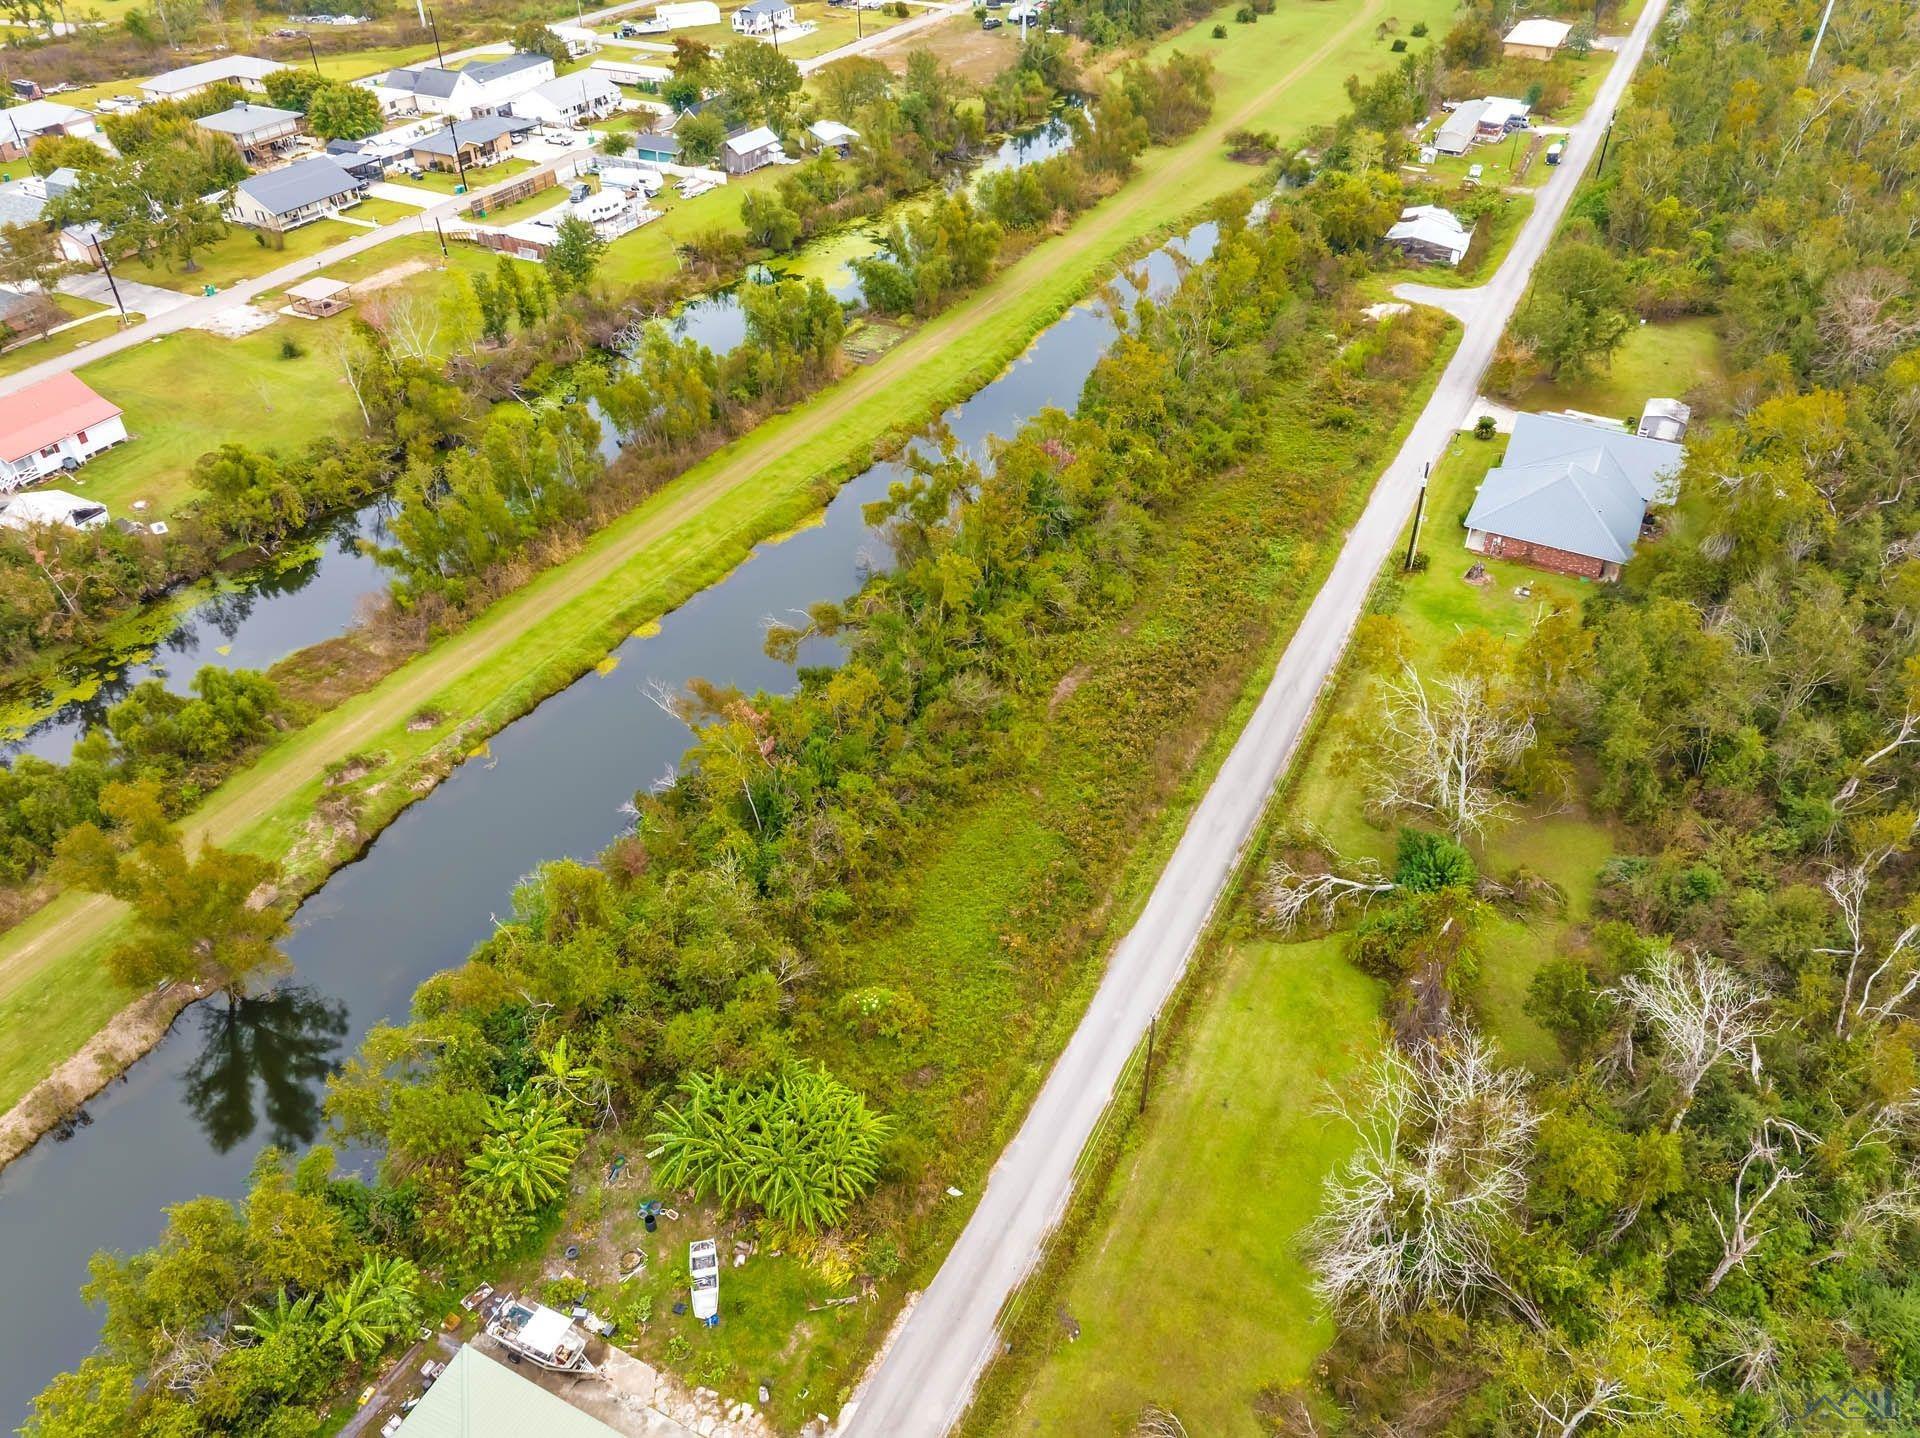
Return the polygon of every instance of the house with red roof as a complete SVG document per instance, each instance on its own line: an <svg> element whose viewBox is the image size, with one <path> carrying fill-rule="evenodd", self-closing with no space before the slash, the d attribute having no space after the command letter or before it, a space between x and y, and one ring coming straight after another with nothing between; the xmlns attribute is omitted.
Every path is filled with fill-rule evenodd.
<svg viewBox="0 0 1920 1438"><path fill-rule="evenodd" d="M72 373L63 373L0 397L0 493L9 492L55 474L73 471L98 453L128 439L120 408L101 396Z"/></svg>

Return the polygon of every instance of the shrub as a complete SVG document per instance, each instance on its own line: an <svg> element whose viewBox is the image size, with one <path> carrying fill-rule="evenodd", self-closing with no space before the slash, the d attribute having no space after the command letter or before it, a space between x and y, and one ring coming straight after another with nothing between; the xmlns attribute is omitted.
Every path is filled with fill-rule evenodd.
<svg viewBox="0 0 1920 1438"><path fill-rule="evenodd" d="M1411 27L1410 34L1416 38L1425 38L1429 33L1429 28L1427 22L1421 21L1416 23Z"/></svg>
<svg viewBox="0 0 1920 1438"><path fill-rule="evenodd" d="M1236 13L1235 17L1236 23L1247 24L1254 24L1257 18L1256 12L1251 5L1241 7Z"/></svg>
<svg viewBox="0 0 1920 1438"><path fill-rule="evenodd" d="M1212 29L1212 37L1216 39L1225 39L1228 33L1226 25L1216 23Z"/></svg>
<svg viewBox="0 0 1920 1438"><path fill-rule="evenodd" d="M1476 438L1486 441L1490 441L1495 438L1497 431L1497 424L1493 415L1483 414L1477 420L1474 427L1474 433Z"/></svg>
<svg viewBox="0 0 1920 1438"><path fill-rule="evenodd" d="M1395 38L1390 45L1390 51L1396 54L1405 52L1407 49L1407 43L1405 39Z"/></svg>
<svg viewBox="0 0 1920 1438"><path fill-rule="evenodd" d="M301 357L306 353L303 348L291 335L283 338L280 347L280 357L284 360L293 360Z"/></svg>

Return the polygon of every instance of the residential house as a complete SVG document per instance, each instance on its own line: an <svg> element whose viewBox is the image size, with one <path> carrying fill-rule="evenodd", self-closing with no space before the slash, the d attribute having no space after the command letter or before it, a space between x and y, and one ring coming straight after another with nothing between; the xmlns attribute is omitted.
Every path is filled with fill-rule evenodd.
<svg viewBox="0 0 1920 1438"><path fill-rule="evenodd" d="M217 84L230 83L252 93L265 93L265 76L287 67L279 62L254 56L230 55L165 72L141 83L139 87L148 100L184 100Z"/></svg>
<svg viewBox="0 0 1920 1438"><path fill-rule="evenodd" d="M0 160L11 161L23 158L37 139L54 134L96 139L101 132L96 117L87 111L46 99L37 99L0 111Z"/></svg>
<svg viewBox="0 0 1920 1438"><path fill-rule="evenodd" d="M469 1344L461 1348L399 1424L395 1438L517 1438L537 1434L544 1438L617 1438L616 1431L505 1365L481 1354Z"/></svg>
<svg viewBox="0 0 1920 1438"><path fill-rule="evenodd" d="M0 502L0 528L19 530L54 525L81 530L102 527L109 521L108 510L104 505L61 490L39 490Z"/></svg>
<svg viewBox="0 0 1920 1438"><path fill-rule="evenodd" d="M235 187L232 209L237 221L264 230L282 232L332 215L363 200L369 184L331 157L320 155L298 160L287 166L251 176Z"/></svg>
<svg viewBox="0 0 1920 1438"><path fill-rule="evenodd" d="M12 491L59 472L72 471L98 453L128 439L120 408L96 393L74 373L61 373L0 397L0 492Z"/></svg>
<svg viewBox="0 0 1920 1438"><path fill-rule="evenodd" d="M1543 18L1530 18L1519 22L1504 37L1504 52L1507 57L1540 60L1552 60L1565 41L1573 26L1566 22Z"/></svg>
<svg viewBox="0 0 1920 1438"><path fill-rule="evenodd" d="M462 119L491 114L509 105L514 98L555 78L553 61L544 55L517 53L496 60L471 62L457 70L422 65L391 70L374 87L385 113L447 115Z"/></svg>
<svg viewBox="0 0 1920 1438"><path fill-rule="evenodd" d="M773 162L782 155L781 143L778 136L769 128L761 126L728 138L721 148L722 167L727 173L738 175L749 173Z"/></svg>
<svg viewBox="0 0 1920 1438"><path fill-rule="evenodd" d="M371 182L380 179L384 173L387 158L371 149L366 142L335 138L327 142L324 153L353 176Z"/></svg>
<svg viewBox="0 0 1920 1438"><path fill-rule="evenodd" d="M1470 245L1473 230L1465 225L1450 211L1439 206L1421 205L1403 209L1400 221L1390 228L1385 237L1387 243L1398 248L1410 258L1425 263L1441 263L1456 267Z"/></svg>
<svg viewBox="0 0 1920 1438"><path fill-rule="evenodd" d="M736 33L744 35L772 35L777 29L793 27L795 11L789 0L750 0L731 14L731 26Z"/></svg>
<svg viewBox="0 0 1920 1438"><path fill-rule="evenodd" d="M414 164L422 168L453 172L465 169L481 168L495 164L509 155L516 138L535 128L532 120L500 115L485 115L470 120L454 121L447 126L411 143L410 154Z"/></svg>
<svg viewBox="0 0 1920 1438"><path fill-rule="evenodd" d="M1530 107L1525 101L1489 95L1484 101L1485 108L1481 111L1477 123L1477 138L1484 141L1497 141L1516 131L1528 128Z"/></svg>
<svg viewBox="0 0 1920 1438"><path fill-rule="evenodd" d="M821 149L831 149L844 156L858 137L857 132L840 122L831 120L819 120L808 126L808 133Z"/></svg>
<svg viewBox="0 0 1920 1438"><path fill-rule="evenodd" d="M1487 109L1486 100L1467 100L1459 103L1447 116L1433 138L1433 147L1441 153L1458 156L1466 153L1478 137L1480 122Z"/></svg>
<svg viewBox="0 0 1920 1438"><path fill-rule="evenodd" d="M615 84L603 75L587 70L554 79L515 98L510 105L512 115L559 128L580 128L618 111L624 103Z"/></svg>
<svg viewBox="0 0 1920 1438"><path fill-rule="evenodd" d="M201 130L230 137L249 163L258 164L281 155L297 143L305 128L305 120L302 112L240 101L229 108L197 119L194 124Z"/></svg>
<svg viewBox="0 0 1920 1438"><path fill-rule="evenodd" d="M1650 505L1673 503L1682 451L1678 443L1630 434L1618 425L1565 415L1520 414L1503 459L1482 481L1466 520L1468 550L1491 557L1515 560L1564 574L1612 581L1632 556Z"/></svg>

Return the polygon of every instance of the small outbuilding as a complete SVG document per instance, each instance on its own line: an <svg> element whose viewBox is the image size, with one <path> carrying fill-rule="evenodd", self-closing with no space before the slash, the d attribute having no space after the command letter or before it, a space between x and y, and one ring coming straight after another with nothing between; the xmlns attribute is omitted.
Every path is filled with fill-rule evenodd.
<svg viewBox="0 0 1920 1438"><path fill-rule="evenodd" d="M651 164L676 164L680 162L681 144L677 136L670 133L645 133L634 135L631 154L635 158Z"/></svg>
<svg viewBox="0 0 1920 1438"><path fill-rule="evenodd" d="M287 288L286 294L295 313L311 318L324 318L339 314L347 308L349 303L344 297L350 287L348 283L333 279L317 277Z"/></svg>
<svg viewBox="0 0 1920 1438"><path fill-rule="evenodd" d="M1690 406L1674 398L1655 397L1647 400L1636 430L1638 436L1675 443L1684 439L1690 425L1691 415Z"/></svg>
<svg viewBox="0 0 1920 1438"><path fill-rule="evenodd" d="M681 3L665 3L655 6L654 23L668 30L697 28L720 25L722 16L717 0L681 0Z"/></svg>
<svg viewBox="0 0 1920 1438"><path fill-rule="evenodd" d="M783 153L779 137L769 128L761 126L728 138L723 144L721 152L722 167L727 173L736 175L750 173L775 161Z"/></svg>
<svg viewBox="0 0 1920 1438"><path fill-rule="evenodd" d="M841 122L830 120L820 120L811 124L808 129L809 136L824 150L831 149L842 155L848 153L853 142L858 139L858 133Z"/></svg>
<svg viewBox="0 0 1920 1438"><path fill-rule="evenodd" d="M99 453L128 439L120 407L105 399L73 373L67 371L0 397L0 492L9 492L58 472L71 472Z"/></svg>
<svg viewBox="0 0 1920 1438"><path fill-rule="evenodd" d="M1424 263L1437 263L1457 267L1471 243L1472 229L1464 225L1451 211L1438 206L1422 205L1403 209L1399 222L1389 229L1385 237L1388 244L1399 249L1409 258Z"/></svg>
<svg viewBox="0 0 1920 1438"><path fill-rule="evenodd" d="M1543 18L1531 18L1520 21L1504 36L1504 52L1507 57L1540 60L1552 60L1566 40L1572 28L1567 22Z"/></svg>

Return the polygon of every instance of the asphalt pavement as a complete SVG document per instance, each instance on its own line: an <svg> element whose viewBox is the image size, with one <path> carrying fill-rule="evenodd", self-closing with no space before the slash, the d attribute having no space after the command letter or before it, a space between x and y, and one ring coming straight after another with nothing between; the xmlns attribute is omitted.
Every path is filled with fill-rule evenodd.
<svg viewBox="0 0 1920 1438"><path fill-rule="evenodd" d="M1000 1342L996 1326L1001 1307L1030 1271L1070 1198L1074 1165L1107 1106L1124 1065L1178 981L1363 611L1367 595L1409 520L1427 465L1439 457L1471 409L1493 351L1594 154L1667 2L1650 0L1587 112L1570 130L1565 161L1538 189L1535 209L1494 278L1476 291L1450 292L1466 332L1399 454L1385 471L1249 721L1202 800L1135 925L1114 949L1097 992L1018 1132L992 1171L978 1205L934 1280L920 1296L868 1381L840 1416L839 1431L853 1438L938 1438L963 1414L981 1372Z"/></svg>

